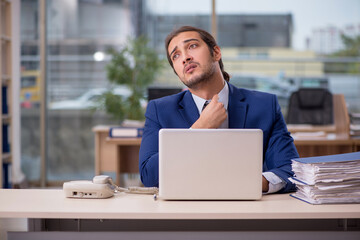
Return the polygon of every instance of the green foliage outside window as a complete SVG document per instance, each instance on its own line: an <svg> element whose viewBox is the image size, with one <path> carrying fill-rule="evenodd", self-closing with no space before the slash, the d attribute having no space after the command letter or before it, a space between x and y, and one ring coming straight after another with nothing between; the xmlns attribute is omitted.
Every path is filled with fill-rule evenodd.
<svg viewBox="0 0 360 240"><path fill-rule="evenodd" d="M353 57L353 58L360 57L360 36L352 37L354 38L343 35L342 36L342 40L345 46L345 49L337 52L331 55L331 57L338 57L342 58ZM340 63L333 62L335 63L326 63L325 68L325 72L330 73L342 73L359 74L360 72L360 63L358 62L346 63Z"/></svg>

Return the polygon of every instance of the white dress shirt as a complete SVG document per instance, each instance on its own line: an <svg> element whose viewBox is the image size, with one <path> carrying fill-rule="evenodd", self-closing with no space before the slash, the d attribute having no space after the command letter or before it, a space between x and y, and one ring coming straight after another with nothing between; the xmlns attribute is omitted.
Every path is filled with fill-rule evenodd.
<svg viewBox="0 0 360 240"><path fill-rule="evenodd" d="M276 192L280 190L284 187L286 183L280 178L275 174L272 172L263 172L263 176L269 181L269 189L267 193L272 193ZM228 114L229 91L228 85L225 82L224 87L218 94L219 98L219 102L223 103L225 110L226 108L226 113ZM206 99L201 98L193 94L192 95L193 99L198 109L199 113L200 114L201 114L204 104L207 101L211 102L211 99L206 100ZM228 116L224 122L223 122L219 128L228 128Z"/></svg>
<svg viewBox="0 0 360 240"><path fill-rule="evenodd" d="M229 89L227 84L224 84L224 88L218 93L219 98L219 102L223 103L225 110L226 108L226 112L228 115L228 107L229 93ZM200 114L201 114L204 104L207 100L209 102L212 100L210 99L206 100L206 99L201 98L193 94L192 95L193 99L198 109L199 113ZM219 128L228 128L228 116L224 122L223 122Z"/></svg>

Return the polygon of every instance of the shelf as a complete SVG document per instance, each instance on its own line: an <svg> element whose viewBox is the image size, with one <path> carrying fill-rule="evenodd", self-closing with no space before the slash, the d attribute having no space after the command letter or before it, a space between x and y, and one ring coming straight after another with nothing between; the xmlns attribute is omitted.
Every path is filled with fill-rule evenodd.
<svg viewBox="0 0 360 240"><path fill-rule="evenodd" d="M10 42L11 41L11 37L10 37L6 35L1 35L1 40L4 42Z"/></svg>
<svg viewBox="0 0 360 240"><path fill-rule="evenodd" d="M2 116L2 120L3 124L9 124L11 120L11 116L8 114L3 114Z"/></svg>
<svg viewBox="0 0 360 240"><path fill-rule="evenodd" d="M2 159L3 163L11 163L11 153L2 153Z"/></svg>
<svg viewBox="0 0 360 240"><path fill-rule="evenodd" d="M0 136L2 139L2 147L4 152L0 152L0 166L4 164L10 164L13 160L12 148L9 147L13 145L12 128L12 124L13 119L11 114L12 112L12 76L12 48L14 47L12 43L13 39L12 32L12 1L10 0L0 0L0 26L1 56L2 66L0 70L0 80L2 87L2 92L0 100L1 105L3 109L2 109L6 114L2 113L1 120L2 124L2 131L0 131ZM10 187L9 180L9 172L8 168L0 169L0 188L6 187Z"/></svg>
<svg viewBox="0 0 360 240"><path fill-rule="evenodd" d="M2 79L1 77L2 81L2 86L8 86L11 80L11 77L7 75L2 75Z"/></svg>

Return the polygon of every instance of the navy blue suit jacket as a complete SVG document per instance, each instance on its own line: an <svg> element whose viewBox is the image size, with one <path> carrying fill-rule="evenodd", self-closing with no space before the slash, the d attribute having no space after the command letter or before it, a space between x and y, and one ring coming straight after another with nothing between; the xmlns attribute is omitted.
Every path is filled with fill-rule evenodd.
<svg viewBox="0 0 360 240"><path fill-rule="evenodd" d="M263 171L269 171L274 173L286 182L286 186L279 192L287 192L295 190L295 185L289 182L288 178L293 175L291 168L291 159L299 157L297 151L294 145L293 140L288 131L277 100L276 96L272 94L237 88L229 83L229 97L228 112L229 128L255 128L262 129L263 133ZM145 186L158 186L158 156L158 133L161 128L190 128L199 117L199 113L194 101L189 91L183 91L183 92L151 101L148 104L145 116L146 118L145 127L142 139L139 156L139 169L142 181Z"/></svg>

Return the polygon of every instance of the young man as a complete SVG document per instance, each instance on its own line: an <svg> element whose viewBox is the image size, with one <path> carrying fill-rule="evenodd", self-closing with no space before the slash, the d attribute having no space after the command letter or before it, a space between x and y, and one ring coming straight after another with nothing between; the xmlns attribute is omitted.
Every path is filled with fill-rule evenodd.
<svg viewBox="0 0 360 240"><path fill-rule="evenodd" d="M188 26L184 26L171 32L165 41L168 60L175 73L183 83L187 86L189 90L149 102L146 113L146 121L140 151L139 168L142 182L146 186L158 186L158 132L162 128L258 128L263 130L263 154L264 158L263 169L263 192L271 193L295 191L295 186L287 179L294 174L291 170L291 159L299 156L288 131L275 95L242 89L238 89L229 83L230 77L224 70L220 49L211 35L203 30Z"/></svg>

